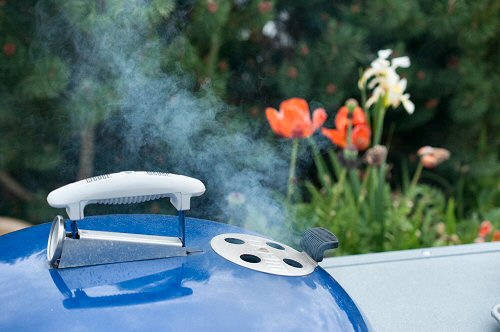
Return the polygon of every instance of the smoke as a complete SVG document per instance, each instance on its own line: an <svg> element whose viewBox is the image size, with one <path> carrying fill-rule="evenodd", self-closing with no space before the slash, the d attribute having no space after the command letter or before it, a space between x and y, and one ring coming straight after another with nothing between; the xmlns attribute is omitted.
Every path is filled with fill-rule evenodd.
<svg viewBox="0 0 500 332"><path fill-rule="evenodd" d="M256 228L269 227L283 226L286 214L281 200L276 198L279 191L284 192L288 169L287 151L278 150L256 135L248 124L238 122L234 111L212 93L209 85L196 92L193 88L193 77L188 73L166 74L162 69L165 49L178 33L172 20L164 20L143 1L107 1L104 8L94 8L95 12L89 12L70 4L58 4L48 1L40 1L37 6L40 45L47 51L61 56L71 66L71 80L64 104L71 117L71 131L80 130L83 126L100 125L101 133L97 139L98 160L109 162L96 165L96 173L114 172L129 169L163 171L197 177L205 183L207 188L201 207L197 201L192 203L196 215L219 218L224 222L229 218L245 220L247 226ZM235 209L229 197L235 193L244 198L244 207ZM239 211L240 216L235 216L234 211Z"/></svg>

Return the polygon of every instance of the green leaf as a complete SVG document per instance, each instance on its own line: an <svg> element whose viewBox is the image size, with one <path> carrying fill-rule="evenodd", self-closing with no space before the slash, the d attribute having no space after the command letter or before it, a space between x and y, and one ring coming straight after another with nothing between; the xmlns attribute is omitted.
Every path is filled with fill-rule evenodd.
<svg viewBox="0 0 500 332"><path fill-rule="evenodd" d="M57 167L61 163L62 159L61 151L55 146L50 144L46 144L31 152L29 158L25 158L25 168L38 171L46 171L51 170Z"/></svg>
<svg viewBox="0 0 500 332"><path fill-rule="evenodd" d="M93 28L96 22L97 18L97 13L96 2L91 0L88 1L84 0L75 0L73 1L67 1L61 2L61 8L73 25L84 31L88 31Z"/></svg>
<svg viewBox="0 0 500 332"><path fill-rule="evenodd" d="M110 112L115 109L116 94L111 83L104 84L92 79L82 79L72 92L70 96L71 114L77 124L84 124L89 126L93 126L106 119Z"/></svg>
<svg viewBox="0 0 500 332"><path fill-rule="evenodd" d="M33 99L54 98L58 96L66 87L70 80L70 71L68 65L62 61L59 57L51 56L38 60L31 75L22 81L18 87L18 93L22 97Z"/></svg>
<svg viewBox="0 0 500 332"><path fill-rule="evenodd" d="M446 228L447 234L456 234L456 226L455 205L455 201L453 198L449 198L447 205L446 212Z"/></svg>
<svg viewBox="0 0 500 332"><path fill-rule="evenodd" d="M174 11L175 7L175 1L171 0L153 0L153 5L159 14L164 18L166 18Z"/></svg>

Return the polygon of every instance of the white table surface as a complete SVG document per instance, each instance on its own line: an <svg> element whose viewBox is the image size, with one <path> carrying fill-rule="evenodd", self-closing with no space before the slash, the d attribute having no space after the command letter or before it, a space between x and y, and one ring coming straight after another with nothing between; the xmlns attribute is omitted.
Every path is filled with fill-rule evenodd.
<svg viewBox="0 0 500 332"><path fill-rule="evenodd" d="M483 332L500 331L500 325L491 315L491 310L494 305L500 303L500 242L486 243L382 253L326 258L321 264L347 291L365 314L375 331L479 331Z"/></svg>

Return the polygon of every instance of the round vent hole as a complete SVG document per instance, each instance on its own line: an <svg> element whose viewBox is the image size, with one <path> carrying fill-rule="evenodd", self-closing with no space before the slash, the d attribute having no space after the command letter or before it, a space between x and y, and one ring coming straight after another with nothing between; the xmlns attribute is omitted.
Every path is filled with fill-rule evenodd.
<svg viewBox="0 0 500 332"><path fill-rule="evenodd" d="M224 240L229 243L233 244L237 244L240 245L245 243L246 242L240 239L234 238L225 238Z"/></svg>
<svg viewBox="0 0 500 332"><path fill-rule="evenodd" d="M248 254L244 254L239 257L244 261L245 261L249 263L258 263L262 260L260 258L254 255Z"/></svg>
<svg viewBox="0 0 500 332"><path fill-rule="evenodd" d="M303 266L302 264L292 259L284 258L286 259L283 259L284 262L289 265L296 268L302 268Z"/></svg>
<svg viewBox="0 0 500 332"><path fill-rule="evenodd" d="M273 248L280 250L285 250L285 248L279 244L278 243L270 242L266 242L267 245Z"/></svg>

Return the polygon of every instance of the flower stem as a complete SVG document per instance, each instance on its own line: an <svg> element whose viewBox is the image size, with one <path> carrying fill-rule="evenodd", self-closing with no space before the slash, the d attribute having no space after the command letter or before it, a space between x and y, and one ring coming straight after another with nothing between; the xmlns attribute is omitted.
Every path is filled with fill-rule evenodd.
<svg viewBox="0 0 500 332"><path fill-rule="evenodd" d="M366 107L367 97L366 86L365 84L361 90L361 104L364 111L366 112L367 116L367 123L369 127L372 121L368 110Z"/></svg>
<svg viewBox="0 0 500 332"><path fill-rule="evenodd" d="M316 143L313 138L309 137L308 140L313 152L313 157L316 167L318 174L318 176L323 187L327 188L330 184L331 183L327 168L325 163L320 153L320 151Z"/></svg>
<svg viewBox="0 0 500 332"><path fill-rule="evenodd" d="M384 251L385 233L386 232L385 227L385 208L386 210L385 204L386 200L385 193L386 193L385 188L385 167L386 165L384 161L378 168L374 170L378 172L377 176L378 180L376 198L376 215L375 219L380 226L380 239L379 241L380 251Z"/></svg>
<svg viewBox="0 0 500 332"><path fill-rule="evenodd" d="M206 75L208 78L213 79L213 78L215 71L217 62L221 43L218 31L217 31L213 33L210 42L210 46L209 53L207 58Z"/></svg>
<svg viewBox="0 0 500 332"><path fill-rule="evenodd" d="M383 128L384 119L385 115L386 109L383 102L383 97L380 97L376 104L374 118L374 130L375 128L373 146L380 144Z"/></svg>
<svg viewBox="0 0 500 332"><path fill-rule="evenodd" d="M359 197L361 186L359 179L359 174L357 169L349 169L348 172L351 183L351 187L356 198Z"/></svg>
<svg viewBox="0 0 500 332"><path fill-rule="evenodd" d="M347 172L346 169L342 169L338 181L338 190L335 190L332 198L332 202L336 203L340 194L345 191L345 184L346 176Z"/></svg>
<svg viewBox="0 0 500 332"><path fill-rule="evenodd" d="M412 192L415 188L421 176L423 169L423 163L420 161L415 172L410 185L410 189Z"/></svg>
<svg viewBox="0 0 500 332"><path fill-rule="evenodd" d="M292 155L291 156L290 168L289 175L288 184L287 201L290 202L292 196L294 191L294 187L296 162L298 154L299 140L297 139L293 139Z"/></svg>
<svg viewBox="0 0 500 332"><path fill-rule="evenodd" d="M366 198L367 193L367 189L368 181L371 175L372 169L372 165L368 165L368 166L365 170L364 176L363 179L361 186L360 192L358 196L358 202L357 200L358 206L358 212L359 210L359 206L361 206L364 202Z"/></svg>

